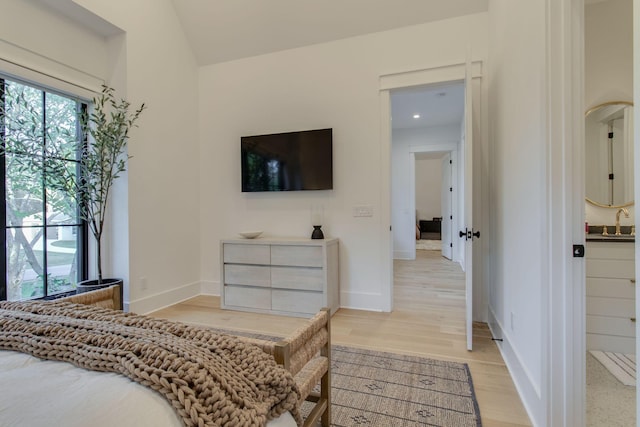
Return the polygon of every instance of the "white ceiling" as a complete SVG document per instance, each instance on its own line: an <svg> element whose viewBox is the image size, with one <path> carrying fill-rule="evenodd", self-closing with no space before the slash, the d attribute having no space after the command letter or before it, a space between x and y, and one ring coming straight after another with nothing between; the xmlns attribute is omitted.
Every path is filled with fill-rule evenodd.
<svg viewBox="0 0 640 427"><path fill-rule="evenodd" d="M489 0L251 0L173 0L175 9L199 64L206 65L361 35L486 11Z"/></svg>
<svg viewBox="0 0 640 427"><path fill-rule="evenodd" d="M464 84L462 82L446 85L435 85L397 90L391 92L392 128L397 129L415 128L445 125L461 125L464 113ZM414 114L420 114L419 118L414 118Z"/></svg>
<svg viewBox="0 0 640 427"><path fill-rule="evenodd" d="M371 33L486 11L489 0L267 0L173 0L174 6L190 44L200 65L207 65ZM392 95L392 128L411 128L460 123L462 119L464 100L463 85L395 91ZM414 113L421 113L421 119L412 119Z"/></svg>

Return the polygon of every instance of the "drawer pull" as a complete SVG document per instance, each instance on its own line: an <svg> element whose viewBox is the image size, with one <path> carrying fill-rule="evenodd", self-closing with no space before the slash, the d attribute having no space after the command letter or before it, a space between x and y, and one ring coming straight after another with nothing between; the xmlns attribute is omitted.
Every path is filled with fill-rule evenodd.
<svg viewBox="0 0 640 427"><path fill-rule="evenodd" d="M633 285L634 284L636 283L636 279L630 279L630 281Z"/></svg>
<svg viewBox="0 0 640 427"><path fill-rule="evenodd" d="M635 323L636 322L636 318L635 317L631 317L633 318L630 318L630 321Z"/></svg>

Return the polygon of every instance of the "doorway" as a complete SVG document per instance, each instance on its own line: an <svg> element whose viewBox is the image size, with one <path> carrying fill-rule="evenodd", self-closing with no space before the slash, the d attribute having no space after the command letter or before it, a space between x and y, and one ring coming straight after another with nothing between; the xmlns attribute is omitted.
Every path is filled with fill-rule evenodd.
<svg viewBox="0 0 640 427"><path fill-rule="evenodd" d="M409 87L392 90L390 95L391 115L391 203L393 254L394 262L412 260L416 269L430 270L423 264L433 262L448 263L464 277L462 264L464 247L461 240L453 237L463 221L463 202L459 184L464 171L457 165L463 137L465 102L465 87L463 81ZM419 249L421 245L435 244L440 246ZM399 283L394 274L394 287ZM419 251L429 251L429 256ZM398 298L395 292L393 298Z"/></svg>
<svg viewBox="0 0 640 427"><path fill-rule="evenodd" d="M397 243L393 240L396 235L406 237L411 243L405 247L411 249L415 244L415 209L399 202L396 197L407 192L392 191L391 187L401 182L408 186L414 186L413 182L407 179L405 171L414 168L407 155L397 156L403 150L412 154L428 147L426 151L457 151L459 164L456 176L459 182L458 211L453 220L459 219L454 237L458 235L458 228L464 223L464 232L460 232L460 251L465 278L465 331L468 351L472 349L472 320L487 322L487 305L483 287L482 262L472 263L475 258L478 262L482 257L482 244L476 245L480 233L474 226L474 217L482 229L488 229L481 204L473 202L475 192L479 197L484 189L483 162L474 167L474 156L480 155L479 159L484 158L484 148L485 134L478 132L479 121L486 122L486 116L477 114L487 107L482 82L483 61L471 61L468 54L467 62L385 75L380 76L381 146L384 156L391 160L381 168L381 176L388 178L381 182L382 205L389 208L381 213L381 238L389 252L383 253L382 264L383 273L389 280L383 280L380 296L381 311L393 311L394 290L393 281L394 274L393 261ZM398 131L392 131L392 125L398 127L398 120L408 118L397 114L392 118L392 93L410 92L416 89L441 87L460 83L464 89L464 121L459 125L460 139L457 144L440 146L441 142L419 138L406 138L413 143L397 144ZM481 138L481 144L473 144L473 134ZM406 233L396 233L402 226L406 227ZM473 281L482 285L474 291ZM402 131L408 134L416 133L410 129ZM412 114L411 119L419 119ZM396 144L392 144L392 139L396 139Z"/></svg>
<svg viewBox="0 0 640 427"><path fill-rule="evenodd" d="M443 255L456 262L461 262L460 245L452 236L461 223L462 202L458 183L463 172L458 165L459 152L461 144L464 115L464 82L450 82L391 90L391 211L393 250L393 259L415 259L416 241L423 237L439 237L435 240L445 241L447 247ZM442 166L444 156L448 159L448 165Z"/></svg>
<svg viewBox="0 0 640 427"><path fill-rule="evenodd" d="M452 240L453 232L453 167L452 152L416 152L414 158L414 175L415 190L414 194L416 222L416 250L428 250L439 251L441 256L449 260L453 260L453 248L454 244Z"/></svg>
<svg viewBox="0 0 640 427"><path fill-rule="evenodd" d="M591 226L586 238L586 276L582 294L585 301L585 312L581 319L585 333L583 350L586 359L583 368L586 379L586 425L636 425L636 306L635 236L631 236L631 228L634 224L635 210L633 192L633 97L634 93L633 0L584 1L584 112L591 111L585 115L584 142L584 158L585 164L584 191L588 201L584 202L584 220ZM621 226L621 237L607 240L600 225L606 225L614 236L617 223ZM618 147L627 150L617 155ZM603 170L602 174L595 173L599 168ZM607 178L599 181L599 175Z"/></svg>

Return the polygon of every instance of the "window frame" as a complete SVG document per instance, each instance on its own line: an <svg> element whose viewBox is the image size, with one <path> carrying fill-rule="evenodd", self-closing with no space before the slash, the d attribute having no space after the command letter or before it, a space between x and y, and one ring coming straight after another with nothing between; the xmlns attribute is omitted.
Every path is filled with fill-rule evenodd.
<svg viewBox="0 0 640 427"><path fill-rule="evenodd" d="M79 217L80 209L76 206L77 220L69 224L48 224L44 214L41 226L8 226L7 221L7 193L6 154L3 149L0 153L0 176L2 183L0 187L0 220L3 230L3 242L0 246L0 273L4 279L0 283L0 301L7 300L8 295L7 236L7 231L11 229L24 228L42 228L42 241L47 243L47 236L50 229L61 227L77 228L77 245L76 249L77 283L88 279L89 265L88 259L89 251L89 233L87 221ZM81 109L84 113L90 108L90 101L73 94L65 93L43 85L0 73L0 102L4 102L5 96L5 81L28 86L42 92L43 126L43 140L46 144L45 130L46 126L46 99L48 94L61 96L76 102L76 110ZM75 292L76 291L66 291L55 293L50 293L50 287L49 278L48 251L46 243L43 248L42 266L43 270L43 295L34 297L29 299L49 299ZM47 193L45 179L43 175L42 180L42 213L47 212ZM0 143L4 149L6 127L4 116L0 114ZM83 146L87 145L87 136L81 133L80 122L76 123L77 137L83 141ZM67 161L78 163L82 153L76 152L76 159ZM80 167L75 168L79 173Z"/></svg>

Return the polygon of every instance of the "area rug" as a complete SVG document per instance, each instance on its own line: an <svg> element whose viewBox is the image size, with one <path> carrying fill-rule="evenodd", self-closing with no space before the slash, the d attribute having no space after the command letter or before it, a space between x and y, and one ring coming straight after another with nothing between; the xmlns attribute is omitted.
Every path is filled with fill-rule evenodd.
<svg viewBox="0 0 640 427"><path fill-rule="evenodd" d="M332 427L366 426L371 427L403 427L426 426L459 427L481 427L481 418L468 365L463 363L449 362L421 357L382 352L337 345L332 345L332 360ZM223 331L228 333L278 341L277 337L233 331ZM309 410L303 404L302 412L305 417Z"/></svg>
<svg viewBox="0 0 640 427"><path fill-rule="evenodd" d="M482 425L468 365L460 363L439 361L433 359L367 350L333 345L332 350L332 426L359 426L392 427L426 426L477 427Z"/></svg>
<svg viewBox="0 0 640 427"><path fill-rule="evenodd" d="M591 350L590 353L615 377L622 383L627 386L636 386L636 360L635 355L631 355L619 353L602 351Z"/></svg>
<svg viewBox="0 0 640 427"><path fill-rule="evenodd" d="M417 240L416 243L416 249L419 250L441 250L442 248L442 241L440 240Z"/></svg>

